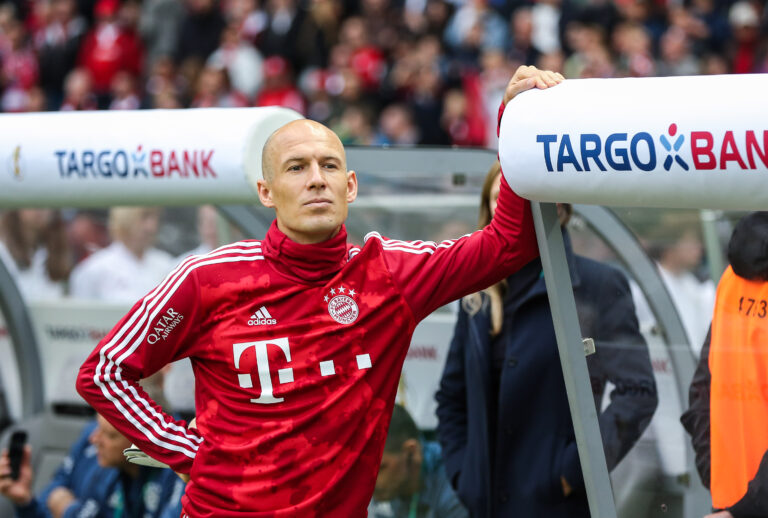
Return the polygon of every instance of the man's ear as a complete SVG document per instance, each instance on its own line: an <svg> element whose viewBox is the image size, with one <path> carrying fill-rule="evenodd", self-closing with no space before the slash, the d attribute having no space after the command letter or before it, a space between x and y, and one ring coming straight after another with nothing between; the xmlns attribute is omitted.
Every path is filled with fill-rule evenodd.
<svg viewBox="0 0 768 518"><path fill-rule="evenodd" d="M263 179L257 180L258 194L260 201L265 207L270 208L274 208L275 206L272 200L271 195L271 189L268 183Z"/></svg>
<svg viewBox="0 0 768 518"><path fill-rule="evenodd" d="M352 203L356 199L358 191L358 183L355 171L351 170L347 172L347 186L348 190L346 199L348 203Z"/></svg>

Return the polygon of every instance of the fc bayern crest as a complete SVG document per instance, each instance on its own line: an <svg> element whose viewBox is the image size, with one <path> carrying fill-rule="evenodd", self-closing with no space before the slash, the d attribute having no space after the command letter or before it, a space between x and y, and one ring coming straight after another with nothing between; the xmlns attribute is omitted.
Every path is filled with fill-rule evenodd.
<svg viewBox="0 0 768 518"><path fill-rule="evenodd" d="M331 317L337 322L343 324L351 324L356 321L359 315L359 308L353 297L357 294L353 289L347 289L342 286L338 288L331 288L330 293L324 297L324 301L328 303L328 311Z"/></svg>

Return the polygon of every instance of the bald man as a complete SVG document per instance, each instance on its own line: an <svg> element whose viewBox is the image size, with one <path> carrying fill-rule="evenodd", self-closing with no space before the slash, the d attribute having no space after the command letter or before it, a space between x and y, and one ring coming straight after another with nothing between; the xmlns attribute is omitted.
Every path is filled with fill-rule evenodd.
<svg viewBox="0 0 768 518"><path fill-rule="evenodd" d="M347 170L344 149L336 134L316 122L301 120L284 125L268 139L263 152L263 179L257 184L260 201L275 210L276 218L263 240L242 241L184 261L164 282L137 303L85 361L78 379L78 392L145 453L191 476L182 505L189 518L266 517L365 517L379 467L401 368L416 324L439 306L505 278L538 254L529 206L503 183L494 220L485 230L441 243L396 241L371 232L360 247L348 243L344 222L358 187L356 173ZM168 363L190 357L195 375L197 429L171 418L149 399L136 383ZM505 102L524 89L553 87L563 79L561 75L521 66L508 85Z"/></svg>

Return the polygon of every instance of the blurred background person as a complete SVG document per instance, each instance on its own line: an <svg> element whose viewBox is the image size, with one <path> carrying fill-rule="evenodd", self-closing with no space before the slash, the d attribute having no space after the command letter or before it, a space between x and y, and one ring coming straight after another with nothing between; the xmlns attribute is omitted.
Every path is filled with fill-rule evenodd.
<svg viewBox="0 0 768 518"><path fill-rule="evenodd" d="M64 99L59 110L64 111L95 110L98 108L97 98L93 91L92 83L90 74L87 70L80 68L75 68L66 76L64 84Z"/></svg>
<svg viewBox="0 0 768 518"><path fill-rule="evenodd" d="M456 495L447 478L443 464L440 446L437 442L423 440L411 416L403 406L395 404L373 496L375 504L372 518L468 518L468 513Z"/></svg>
<svg viewBox="0 0 768 518"><path fill-rule="evenodd" d="M140 108L140 99L137 93L134 77L129 72L121 71L114 76L111 86L111 101L109 107L110 110L135 110Z"/></svg>
<svg viewBox="0 0 768 518"><path fill-rule="evenodd" d="M203 205L197 208L196 221L197 234L199 239L199 245L193 249L179 255L177 259L178 262L191 255L199 255L206 254L228 242L234 241L240 239L241 235L227 223L220 218L218 211L214 205ZM234 236L228 235L221 236L221 230L234 234Z"/></svg>
<svg viewBox="0 0 768 518"><path fill-rule="evenodd" d="M242 38L238 25L231 23L223 31L221 44L210 56L207 61L207 65L226 70L231 81L232 88L250 102L261 88L263 80L263 68L264 60L260 52L248 41Z"/></svg>
<svg viewBox="0 0 768 518"><path fill-rule="evenodd" d="M97 421L86 427L45 489L36 497L32 492L33 473L31 448L26 446L18 480L12 480L8 475L10 471L7 450L0 457L0 494L12 501L18 518L73 517L148 518L179 518L181 510L180 501L185 485L171 470L146 467L130 464L123 454L123 450L131 446L130 442L99 415Z"/></svg>
<svg viewBox="0 0 768 518"><path fill-rule="evenodd" d="M45 93L48 110L58 110L63 102L64 92L64 83L68 73L75 68L80 45L87 29L87 23L84 17L77 12L77 6L75 0L51 0L50 5L50 18L45 26L40 28L35 35L35 43L40 73L40 85Z"/></svg>
<svg viewBox="0 0 768 518"><path fill-rule="evenodd" d="M23 296L29 300L60 298L65 294L67 280L72 267L72 257L67 238L66 227L59 212L51 209L19 209L5 212L0 219L0 258L17 281Z"/></svg>
<svg viewBox="0 0 768 518"><path fill-rule="evenodd" d="M191 104L192 108L206 108L217 107L221 108L236 107L245 107L248 103L246 98L236 90L232 89L228 73L226 68L222 66L209 64L204 67L198 76L194 98Z"/></svg>
<svg viewBox="0 0 768 518"><path fill-rule="evenodd" d="M172 257L167 253L154 247L160 218L160 209L145 207L115 207L110 209L108 226L113 242L105 248L94 253L76 266L71 275L70 291L73 297L93 299L116 302L132 303L146 294L162 280L173 265Z"/></svg>
<svg viewBox="0 0 768 518"><path fill-rule="evenodd" d="M135 76L141 73L143 54L143 49L137 34L118 21L118 12L121 6L118 0L98 0L94 8L95 23L93 27L86 35L81 46L78 61L79 65L90 73L99 108L104 109L109 106L111 88L113 79L118 72L125 71Z"/></svg>
<svg viewBox="0 0 768 518"><path fill-rule="evenodd" d="M13 20L6 29L7 45L2 54L2 61L0 71L3 91L0 100L3 112L22 112L27 110L27 97L30 91L37 86L39 75L38 59L26 28L21 22Z"/></svg>
<svg viewBox="0 0 768 518"><path fill-rule="evenodd" d="M473 516L534 518L589 517L589 510L540 258L535 259L503 282L462 299L457 323L437 395L438 436L442 446L449 480ZM622 273L611 266L573 254L565 226L570 218L570 205L558 204L558 209L582 336L594 338L596 351L587 360L608 470L612 470L634 445L649 423L657 405L656 387L647 346L639 330L628 282ZM501 168L497 161L486 176L482 191L479 228L487 226L495 212L501 178ZM610 402L603 408L603 398L609 382L614 386L609 395Z"/></svg>
<svg viewBox="0 0 768 518"><path fill-rule="evenodd" d="M650 256L655 259L663 281L678 311L694 354L698 357L711 319L715 296L715 286L711 279L701 280L699 276L703 263L703 248L700 224L696 217L687 217L679 213L670 213L668 217L661 219L648 234L647 239Z"/></svg>

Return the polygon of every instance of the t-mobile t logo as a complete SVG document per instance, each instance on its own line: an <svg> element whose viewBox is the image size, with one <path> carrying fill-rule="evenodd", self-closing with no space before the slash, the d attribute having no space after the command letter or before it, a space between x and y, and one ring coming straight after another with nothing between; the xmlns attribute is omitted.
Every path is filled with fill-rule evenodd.
<svg viewBox="0 0 768 518"><path fill-rule="evenodd" d="M276 346L281 349L288 362L292 361L287 337L267 340L233 344L234 360L235 369L239 369L241 356L248 348L254 347L261 389L261 395L257 398L251 398L250 402L261 404L272 404L282 402L284 398L274 397L267 349L268 345ZM293 368L278 369L278 379L280 384L294 382ZM251 374L238 374L238 381L241 388L253 388L253 380Z"/></svg>

